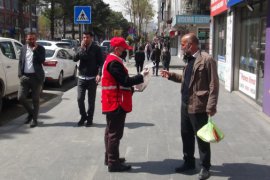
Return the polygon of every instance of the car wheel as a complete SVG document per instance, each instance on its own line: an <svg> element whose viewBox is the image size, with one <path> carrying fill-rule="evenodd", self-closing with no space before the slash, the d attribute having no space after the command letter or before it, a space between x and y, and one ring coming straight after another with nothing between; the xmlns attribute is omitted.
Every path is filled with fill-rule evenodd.
<svg viewBox="0 0 270 180"><path fill-rule="evenodd" d="M57 84L57 87L61 87L63 84L63 72L61 71L58 78L57 82L56 86Z"/></svg>
<svg viewBox="0 0 270 180"><path fill-rule="evenodd" d="M77 65L74 70L74 72L72 78L72 79L76 79L77 75Z"/></svg>

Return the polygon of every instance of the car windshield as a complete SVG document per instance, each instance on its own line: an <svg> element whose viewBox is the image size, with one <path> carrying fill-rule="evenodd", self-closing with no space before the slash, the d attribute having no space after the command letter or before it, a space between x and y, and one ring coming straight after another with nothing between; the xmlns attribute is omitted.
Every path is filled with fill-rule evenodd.
<svg viewBox="0 0 270 180"><path fill-rule="evenodd" d="M45 58L48 58L53 56L55 52L55 50L52 50L46 49L45 56Z"/></svg>
<svg viewBox="0 0 270 180"><path fill-rule="evenodd" d="M70 43L56 43L57 48L58 47L70 49L72 48Z"/></svg>
<svg viewBox="0 0 270 180"><path fill-rule="evenodd" d="M52 44L48 42L43 42L37 41L37 44L43 46L51 46Z"/></svg>
<svg viewBox="0 0 270 180"><path fill-rule="evenodd" d="M104 53L104 51L107 52L108 50L106 46L100 46L101 49Z"/></svg>

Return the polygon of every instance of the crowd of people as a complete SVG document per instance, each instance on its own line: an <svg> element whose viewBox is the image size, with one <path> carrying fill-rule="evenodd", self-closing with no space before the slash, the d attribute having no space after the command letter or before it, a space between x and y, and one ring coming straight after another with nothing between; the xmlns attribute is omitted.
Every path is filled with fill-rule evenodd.
<svg viewBox="0 0 270 180"><path fill-rule="evenodd" d="M138 50L135 53L135 59L137 71L138 74L142 71L144 63L145 60L149 61L151 60L152 61L154 65L153 70L153 75L159 76L158 75L160 61L162 64L163 70L169 70L170 60L171 62L170 46L169 42L165 41L162 41L157 38L154 38L153 42L145 42L147 43L143 46L144 45L139 46Z"/></svg>

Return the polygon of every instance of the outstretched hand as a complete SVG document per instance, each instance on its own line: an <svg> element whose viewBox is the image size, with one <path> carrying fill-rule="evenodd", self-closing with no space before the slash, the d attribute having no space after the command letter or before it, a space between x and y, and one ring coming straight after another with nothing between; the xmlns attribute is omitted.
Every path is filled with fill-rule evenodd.
<svg viewBox="0 0 270 180"><path fill-rule="evenodd" d="M144 68L141 72L142 75L145 76L148 74L149 74L150 68Z"/></svg>
<svg viewBox="0 0 270 180"><path fill-rule="evenodd" d="M163 78L167 78L168 79L171 75L171 73L169 71L165 70L161 70L160 73Z"/></svg>

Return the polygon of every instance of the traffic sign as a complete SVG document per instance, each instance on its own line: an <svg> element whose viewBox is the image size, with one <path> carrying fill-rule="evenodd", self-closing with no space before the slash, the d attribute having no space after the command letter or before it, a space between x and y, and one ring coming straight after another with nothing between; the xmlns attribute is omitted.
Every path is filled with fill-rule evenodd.
<svg viewBox="0 0 270 180"><path fill-rule="evenodd" d="M91 24L91 6L74 6L74 24Z"/></svg>

